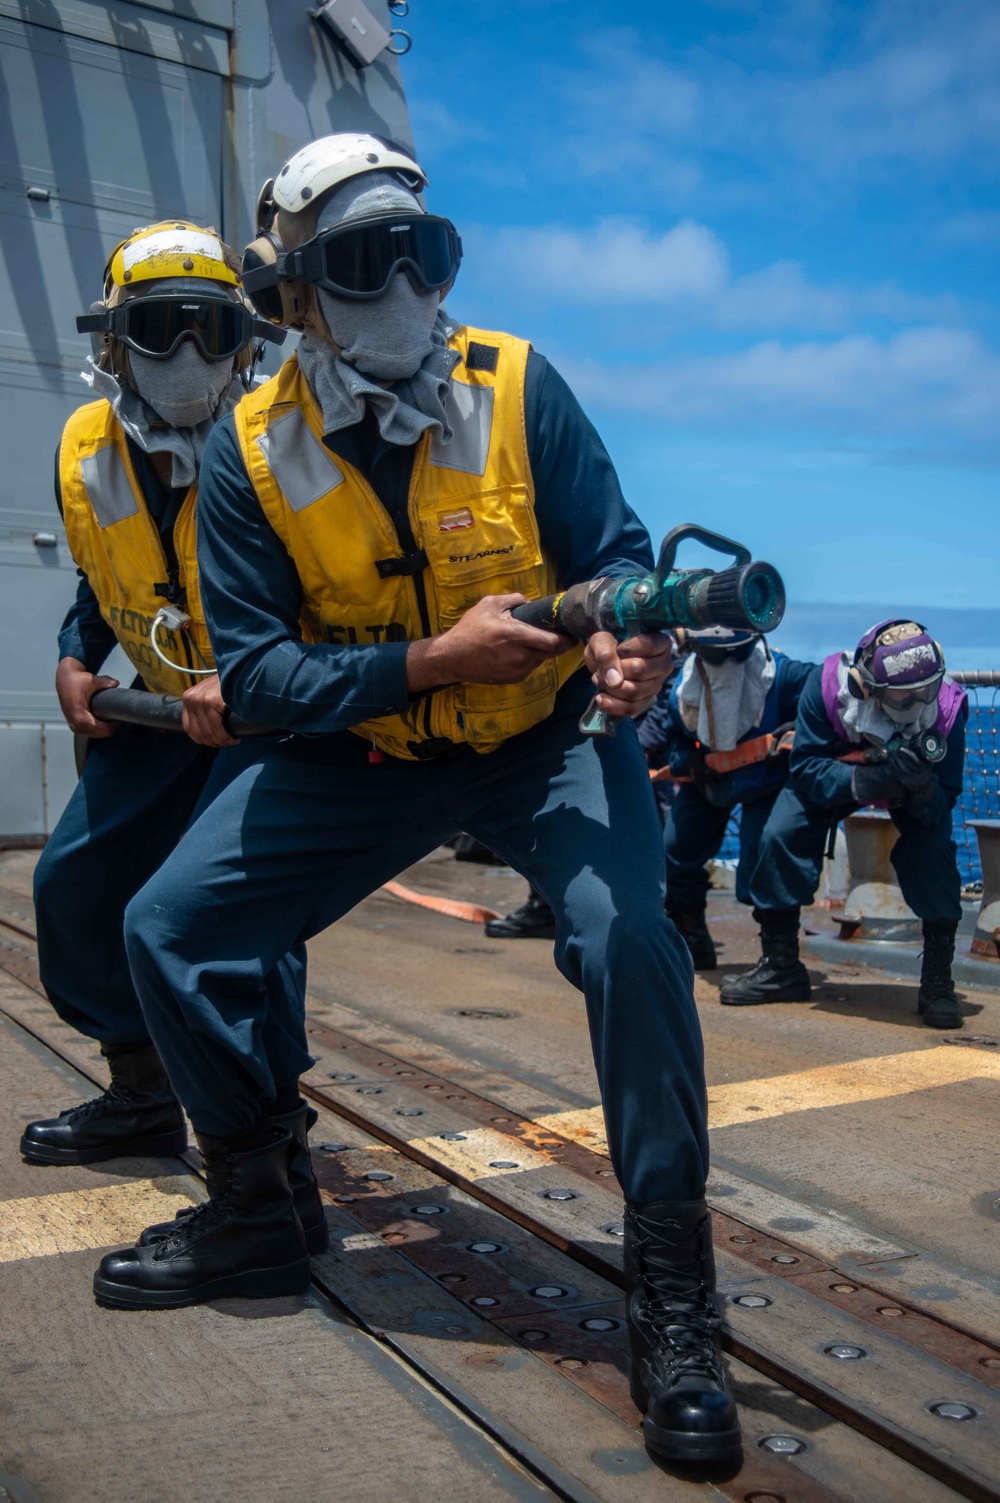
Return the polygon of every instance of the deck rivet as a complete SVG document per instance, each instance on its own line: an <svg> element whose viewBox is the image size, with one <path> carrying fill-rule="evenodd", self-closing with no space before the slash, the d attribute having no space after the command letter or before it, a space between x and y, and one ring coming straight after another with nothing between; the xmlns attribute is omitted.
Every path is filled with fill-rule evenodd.
<svg viewBox="0 0 1000 1503"><path fill-rule="evenodd" d="M395 1177L390 1172L378 1170L365 1172L364 1178L369 1181L384 1182L392 1180Z"/></svg>
<svg viewBox="0 0 1000 1503"><path fill-rule="evenodd" d="M366 1086L357 1088L356 1093L368 1095L383 1093L383 1088L376 1086Z"/></svg>
<svg viewBox="0 0 1000 1503"><path fill-rule="evenodd" d="M395 1073L399 1076L404 1077L402 1076L411 1077L417 1073L413 1070L399 1068L401 1069L396 1069Z"/></svg>
<svg viewBox="0 0 1000 1503"><path fill-rule="evenodd" d="M440 1282L447 1284L457 1284L465 1281L465 1276L457 1273L444 1273L437 1276Z"/></svg>
<svg viewBox="0 0 1000 1503"><path fill-rule="evenodd" d="M404 1117L414 1117L425 1114L422 1109L411 1107L397 1109L395 1114Z"/></svg>
<svg viewBox="0 0 1000 1503"><path fill-rule="evenodd" d="M902 1307L891 1306L877 1307L877 1313L886 1317L901 1317L905 1315L905 1311Z"/></svg>
<svg viewBox="0 0 1000 1503"><path fill-rule="evenodd" d="M482 1307L492 1307L499 1304L499 1300L493 1297L487 1296L481 1296L473 1299L471 1304Z"/></svg>
<svg viewBox="0 0 1000 1503"><path fill-rule="evenodd" d="M770 1306L772 1302L770 1298L761 1295L749 1294L742 1294L733 1297L731 1302L742 1307L756 1309Z"/></svg>
<svg viewBox="0 0 1000 1503"><path fill-rule="evenodd" d="M335 1202L342 1204L352 1203L357 1198L351 1194L343 1194L335 1196Z"/></svg>
<svg viewBox="0 0 1000 1503"><path fill-rule="evenodd" d="M518 1333L520 1339L526 1342L533 1343L539 1343L547 1340L551 1337L548 1331L532 1328L523 1330Z"/></svg>
<svg viewBox="0 0 1000 1503"><path fill-rule="evenodd" d="M613 1222L604 1225L601 1229L605 1234L618 1238L624 1238L624 1222Z"/></svg>
<svg viewBox="0 0 1000 1503"><path fill-rule="evenodd" d="M790 1265L799 1263L799 1258L789 1254L777 1254L772 1256L771 1261L784 1265Z"/></svg>
<svg viewBox="0 0 1000 1503"><path fill-rule="evenodd" d="M570 1293L568 1289L562 1286L544 1284L532 1288L530 1292L535 1297L543 1299L554 1299L564 1297Z"/></svg>
<svg viewBox="0 0 1000 1503"><path fill-rule="evenodd" d="M734 1243L741 1244L750 1244L756 1241L754 1237L746 1235L732 1235L729 1240Z"/></svg>
<svg viewBox="0 0 1000 1503"><path fill-rule="evenodd" d="M745 1499L745 1503L786 1503L785 1495L769 1492L755 1491L744 1495Z"/></svg>
<svg viewBox="0 0 1000 1503"><path fill-rule="evenodd" d="M586 1359L582 1359L569 1357L557 1359L555 1365L571 1370L580 1369L589 1365Z"/></svg>
<svg viewBox="0 0 1000 1503"><path fill-rule="evenodd" d="M489 1161L489 1167L497 1169L519 1169L521 1166L517 1161L506 1160Z"/></svg>
<svg viewBox="0 0 1000 1503"><path fill-rule="evenodd" d="M800 1454L808 1448L805 1441L798 1437L788 1434L777 1433L763 1437L758 1443L759 1448L776 1455L793 1455Z"/></svg>
<svg viewBox="0 0 1000 1503"><path fill-rule="evenodd" d="M1000 1368L1000 1357L987 1357L979 1359L979 1365L989 1368Z"/></svg>
<svg viewBox="0 0 1000 1503"><path fill-rule="evenodd" d="M431 1091L440 1091L444 1089L443 1085L434 1082L425 1084L424 1089Z"/></svg>
<svg viewBox="0 0 1000 1503"><path fill-rule="evenodd" d="M490 1120L496 1123L508 1123L512 1120L506 1116L493 1116Z"/></svg>
<svg viewBox="0 0 1000 1503"><path fill-rule="evenodd" d="M614 1177L614 1170L602 1168L595 1171L596 1175L603 1177Z"/></svg>
<svg viewBox="0 0 1000 1503"><path fill-rule="evenodd" d="M433 1216L445 1213L446 1208L440 1204L434 1203L423 1203L410 1207L411 1214L425 1216Z"/></svg>
<svg viewBox="0 0 1000 1503"><path fill-rule="evenodd" d="M338 1081L342 1082L355 1080L357 1078L356 1074L350 1073L332 1073L327 1077L334 1081Z"/></svg>
<svg viewBox="0 0 1000 1503"><path fill-rule="evenodd" d="M580 1321L580 1327L584 1330L592 1332L605 1332L620 1329L620 1322L609 1318L597 1317L591 1317Z"/></svg>
<svg viewBox="0 0 1000 1503"><path fill-rule="evenodd" d="M502 1250L501 1244L490 1241L478 1241L468 1245L468 1250L475 1253L482 1254L491 1254L496 1253Z"/></svg>
<svg viewBox="0 0 1000 1503"><path fill-rule="evenodd" d="M858 1286L848 1283L838 1283L830 1286L834 1292L845 1293L853 1293L858 1291Z"/></svg>
<svg viewBox="0 0 1000 1503"><path fill-rule="evenodd" d="M838 1360L859 1360L868 1356L866 1350L858 1346L841 1343L835 1343L824 1347L824 1353Z"/></svg>
<svg viewBox="0 0 1000 1503"><path fill-rule="evenodd" d="M460 1132L443 1132L438 1135L441 1140L446 1141L467 1141L467 1135Z"/></svg>
<svg viewBox="0 0 1000 1503"><path fill-rule="evenodd" d="M326 1142L317 1145L320 1152L331 1154L339 1153L346 1150L349 1145L337 1142Z"/></svg>
<svg viewBox="0 0 1000 1503"><path fill-rule="evenodd" d="M937 1401L926 1406L930 1412L943 1419L954 1421L968 1421L977 1417L978 1411L970 1405L952 1401Z"/></svg>
<svg viewBox="0 0 1000 1503"><path fill-rule="evenodd" d="M446 1096L446 1100L459 1101L467 1099L464 1095L456 1093L451 1093Z"/></svg>
<svg viewBox="0 0 1000 1503"><path fill-rule="evenodd" d="M579 1198L576 1192L566 1189L553 1189L541 1193L543 1198L554 1201L562 1202L569 1201Z"/></svg>

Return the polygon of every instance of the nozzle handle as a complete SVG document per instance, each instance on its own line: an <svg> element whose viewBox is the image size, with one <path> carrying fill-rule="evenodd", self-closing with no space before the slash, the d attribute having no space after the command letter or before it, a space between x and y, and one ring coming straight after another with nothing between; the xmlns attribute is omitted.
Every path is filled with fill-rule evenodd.
<svg viewBox="0 0 1000 1503"><path fill-rule="evenodd" d="M578 726L580 731L585 735L592 737L613 738L616 734L617 725L615 719L599 708L595 696L579 719Z"/></svg>

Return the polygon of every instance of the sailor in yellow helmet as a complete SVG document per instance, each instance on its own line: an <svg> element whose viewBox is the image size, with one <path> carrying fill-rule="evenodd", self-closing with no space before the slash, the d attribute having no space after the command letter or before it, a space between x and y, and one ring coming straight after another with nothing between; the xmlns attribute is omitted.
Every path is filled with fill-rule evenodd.
<svg viewBox="0 0 1000 1503"><path fill-rule="evenodd" d="M629 718L650 704L671 666L667 638L591 639L584 670L579 649L510 615L518 601L603 575L645 573L653 563L648 535L625 502L606 451L564 381L521 337L462 325L440 306L460 266L461 241L449 220L424 212L424 174L410 155L373 136L336 134L298 151L262 194L261 233L244 257L245 288L262 314L304 332L297 354L215 429L205 457L199 549L203 603L225 691L242 716L294 731L227 787L129 907L125 938L146 1017L196 1129L216 1152L213 1206L190 1233L178 1226L169 1270L142 1246L104 1258L94 1284L101 1301L158 1308L226 1293L260 1295L304 1288L309 1272L266 1107L272 1088L268 1061L244 1043L268 1008L263 980L278 954L332 922L386 880L460 829L472 833L533 881L556 913L556 962L586 998L613 1159L627 1197L626 1246L637 1397L646 1409L648 1442L673 1460L725 1460L739 1452L739 1423L722 1374L704 1187L707 1149L703 1063L688 952L664 913L663 851L645 762ZM603 708L623 722L615 739L591 740L578 728L594 674Z"/></svg>
<svg viewBox="0 0 1000 1503"><path fill-rule="evenodd" d="M77 598L60 631L57 692L68 723L91 743L82 778L36 869L36 896L41 976L59 1016L102 1045L114 1084L100 1099L26 1128L20 1147L28 1161L49 1164L91 1162L140 1153L176 1154L187 1145L183 1115L148 1033L130 977L121 930L126 903L176 844L194 809L254 754L230 737L198 591L196 544L197 471L212 427L250 387L255 345L265 330L240 292L239 260L214 231L183 221L168 221L137 230L111 252L101 302L77 321L80 331L93 333L98 356L84 373L96 398L71 415L57 455L57 496L80 577ZM97 688L115 683L98 672L117 643L149 690L183 696L185 736L167 736L136 727L113 728L92 716L89 700ZM299 1024L269 1030L268 1042L281 1078L285 1113L304 1138L306 1113L296 1083L308 1060L301 1029L302 961L283 960L267 984L281 989Z"/></svg>

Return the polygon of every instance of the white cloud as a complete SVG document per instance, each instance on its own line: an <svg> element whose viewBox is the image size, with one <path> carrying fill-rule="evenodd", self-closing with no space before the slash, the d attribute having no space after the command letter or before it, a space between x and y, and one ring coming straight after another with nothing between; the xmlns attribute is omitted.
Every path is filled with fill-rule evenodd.
<svg viewBox="0 0 1000 1503"><path fill-rule="evenodd" d="M760 7L752 25L712 37L708 46L651 56L650 34L619 26L589 35L580 49L593 63L561 74L569 147L579 171L603 177L641 169L656 188L681 196L699 189L734 200L752 195L757 184L792 172L799 187L887 174L903 162L940 174L958 159L967 173L977 152L994 161L1000 128L1000 10L994 0L869 0L864 7L812 6ZM749 163L749 173L733 172L734 162L719 163L722 155Z"/></svg>
<svg viewBox="0 0 1000 1503"><path fill-rule="evenodd" d="M503 228L475 236L478 271L492 269L545 296L557 295L564 302L627 304L641 303L670 304L682 299L705 300L718 294L729 282L728 260L724 246L707 227L685 220L662 235L650 234L641 224L625 219L604 219L588 230L550 227Z"/></svg>
<svg viewBox="0 0 1000 1503"><path fill-rule="evenodd" d="M894 322L935 321L961 317L956 299L913 296L888 283L860 289L813 285L797 262L783 261L733 279L727 247L708 227L688 219L658 235L637 221L616 217L582 228L543 226L469 231L466 236L476 275L495 276L531 297L566 305L577 304L671 310L674 318L721 328L840 330L859 317L884 318Z"/></svg>
<svg viewBox="0 0 1000 1503"><path fill-rule="evenodd" d="M974 333L934 327L907 331L885 341L857 335L830 342L787 344L769 340L737 353L686 358L652 364L612 366L593 361L559 360L558 364L582 399L602 408L647 414L678 423L723 421L726 425L828 421L879 431L898 433L932 430L988 436L995 433L1000 416L1000 361Z"/></svg>

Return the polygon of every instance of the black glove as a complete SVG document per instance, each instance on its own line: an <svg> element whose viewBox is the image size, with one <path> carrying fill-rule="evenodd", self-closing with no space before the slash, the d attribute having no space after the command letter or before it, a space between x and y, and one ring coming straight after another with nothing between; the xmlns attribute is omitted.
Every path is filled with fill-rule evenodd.
<svg viewBox="0 0 1000 1503"><path fill-rule="evenodd" d="M904 745L889 751L888 763L908 795L916 795L919 801L923 801L932 796L936 780L932 766L923 759L913 748Z"/></svg>
<svg viewBox="0 0 1000 1503"><path fill-rule="evenodd" d="M699 744L693 747L690 752L685 771L695 784L699 786L721 781L725 775L717 772L707 765L705 748Z"/></svg>
<svg viewBox="0 0 1000 1503"><path fill-rule="evenodd" d="M851 781L852 795L859 804L864 805L884 801L898 804L904 801L907 793L890 763L886 761L875 764L858 764L853 768Z"/></svg>

